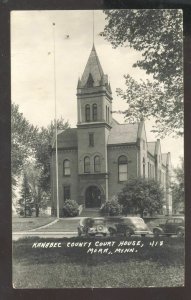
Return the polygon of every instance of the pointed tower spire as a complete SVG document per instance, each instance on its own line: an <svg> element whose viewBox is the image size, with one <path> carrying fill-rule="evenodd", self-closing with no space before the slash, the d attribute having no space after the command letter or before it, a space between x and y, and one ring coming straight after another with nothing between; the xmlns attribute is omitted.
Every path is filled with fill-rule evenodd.
<svg viewBox="0 0 191 300"><path fill-rule="evenodd" d="M90 73L93 80L93 86L100 86L100 82L102 77L104 74L98 57L96 51L94 44L93 44L91 52L89 57L84 71L81 80L81 86L84 87L87 85L87 82L90 75Z"/></svg>

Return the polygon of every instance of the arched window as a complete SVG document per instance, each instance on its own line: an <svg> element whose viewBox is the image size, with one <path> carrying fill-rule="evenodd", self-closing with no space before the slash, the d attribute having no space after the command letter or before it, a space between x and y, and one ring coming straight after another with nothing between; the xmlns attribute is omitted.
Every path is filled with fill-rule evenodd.
<svg viewBox="0 0 191 300"><path fill-rule="evenodd" d="M100 156L95 156L94 159L94 172L100 172L101 171Z"/></svg>
<svg viewBox="0 0 191 300"><path fill-rule="evenodd" d="M93 104L93 121L97 121L97 104Z"/></svg>
<svg viewBox="0 0 191 300"><path fill-rule="evenodd" d="M119 157L118 160L118 177L120 182L127 181L127 157L123 155Z"/></svg>
<svg viewBox="0 0 191 300"><path fill-rule="evenodd" d="M145 158L143 156L143 178L145 178Z"/></svg>
<svg viewBox="0 0 191 300"><path fill-rule="evenodd" d="M66 176L70 176L71 172L70 174L70 162L67 158L65 161L64 159L63 166L63 175Z"/></svg>
<svg viewBox="0 0 191 300"><path fill-rule="evenodd" d="M85 118L86 122L89 122L90 120L90 106L88 103L85 107Z"/></svg>
<svg viewBox="0 0 191 300"><path fill-rule="evenodd" d="M90 173L90 159L87 155L84 159L84 173Z"/></svg>

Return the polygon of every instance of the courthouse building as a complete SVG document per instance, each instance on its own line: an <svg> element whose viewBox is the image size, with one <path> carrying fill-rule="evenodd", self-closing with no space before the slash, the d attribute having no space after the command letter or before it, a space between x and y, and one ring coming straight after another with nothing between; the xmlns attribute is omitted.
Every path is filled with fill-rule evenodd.
<svg viewBox="0 0 191 300"><path fill-rule="evenodd" d="M78 81L77 88L77 127L64 130L58 133L58 183L60 215L62 215L63 202L67 199L72 199L77 201L79 205L83 205L83 211L90 209L99 209L104 202L109 200L120 192L126 181L130 178L141 176L158 180L164 186L166 202L166 209L165 213L171 213L172 209L171 196L169 193L169 179L171 170L170 153L162 153L159 139L152 142L147 141L144 122L119 124L112 116L112 93L108 77L104 73L102 68L94 46L93 46L82 76ZM55 142L52 147L51 172L52 200L52 208L53 214L56 214L56 174L55 151Z"/></svg>

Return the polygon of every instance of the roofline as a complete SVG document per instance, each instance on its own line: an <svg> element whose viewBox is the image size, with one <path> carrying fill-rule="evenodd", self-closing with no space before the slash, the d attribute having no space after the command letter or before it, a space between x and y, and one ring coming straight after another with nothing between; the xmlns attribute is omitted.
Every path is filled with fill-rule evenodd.
<svg viewBox="0 0 191 300"><path fill-rule="evenodd" d="M70 147L58 147L57 150L76 150L79 148L77 146L74 146ZM55 151L56 149L56 147L52 147L52 151Z"/></svg>
<svg viewBox="0 0 191 300"><path fill-rule="evenodd" d="M114 146L121 146L128 145L126 146L131 145L137 145L137 142L132 142L128 143L121 143L111 144L107 144L107 147Z"/></svg>

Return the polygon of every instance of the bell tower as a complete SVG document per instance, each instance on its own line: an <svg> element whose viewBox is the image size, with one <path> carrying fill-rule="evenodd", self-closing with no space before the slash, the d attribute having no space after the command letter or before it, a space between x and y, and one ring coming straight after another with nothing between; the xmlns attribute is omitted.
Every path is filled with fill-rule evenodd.
<svg viewBox="0 0 191 300"><path fill-rule="evenodd" d="M104 74L98 57L94 45L93 46L91 52L81 79L78 80L77 90L78 114L78 125L83 124L87 122L106 122L109 126L111 122L112 100L112 94L110 84L108 81L108 76Z"/></svg>
<svg viewBox="0 0 191 300"><path fill-rule="evenodd" d="M108 136L111 129L112 115L111 116L112 108L112 94L110 84L108 81L108 76L104 74L94 44L93 46L82 76L78 81L77 90L77 100L78 120L77 124L78 146L78 172L79 178L83 178L85 180L81 180L81 194L86 182L91 180L91 184L100 184L106 200L108 199L108 182L107 147Z"/></svg>

